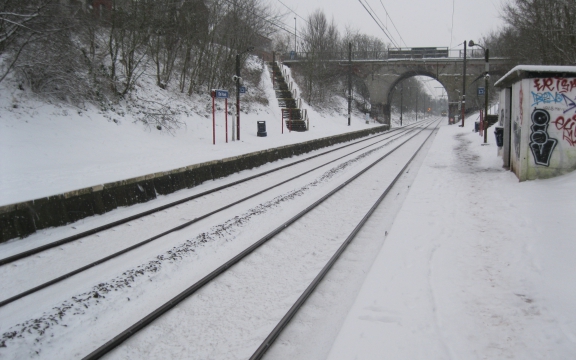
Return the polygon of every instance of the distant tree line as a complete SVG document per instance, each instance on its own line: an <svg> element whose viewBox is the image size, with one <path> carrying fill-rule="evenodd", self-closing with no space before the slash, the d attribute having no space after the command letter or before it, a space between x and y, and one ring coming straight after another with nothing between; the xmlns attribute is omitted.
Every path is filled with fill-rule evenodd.
<svg viewBox="0 0 576 360"><path fill-rule="evenodd" d="M503 56L511 58L518 63L552 65L576 65L576 1L572 0L510 0L502 7L502 15L506 25L501 29L492 33L485 37L484 42L489 49L491 56Z"/></svg>
<svg viewBox="0 0 576 360"><path fill-rule="evenodd" d="M236 54L243 52L249 47L266 42L275 30L270 21L280 16L261 0L0 0L0 82L12 72L35 92L75 102L125 97L132 90L136 82L144 73L154 76L157 86L163 89L170 87L189 94L206 92L213 88L224 88L232 86Z"/></svg>

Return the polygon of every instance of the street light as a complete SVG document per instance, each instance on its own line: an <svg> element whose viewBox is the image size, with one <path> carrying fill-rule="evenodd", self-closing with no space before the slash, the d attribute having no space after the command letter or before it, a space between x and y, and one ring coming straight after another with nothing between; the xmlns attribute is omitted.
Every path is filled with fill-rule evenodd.
<svg viewBox="0 0 576 360"><path fill-rule="evenodd" d="M296 17L294 17L295 23L294 41L295 42L294 49L295 55L297 52L297 42L296 40L297 36L297 32Z"/></svg>
<svg viewBox="0 0 576 360"><path fill-rule="evenodd" d="M401 95L400 116L400 126L402 126L403 114L403 83L401 83Z"/></svg>
<svg viewBox="0 0 576 360"><path fill-rule="evenodd" d="M457 89L454 90L458 93L458 100L459 98L458 105L458 110L460 111L462 108L462 100L461 91ZM460 115L462 119L463 114L461 113ZM463 127L461 124L460 127Z"/></svg>
<svg viewBox="0 0 576 360"><path fill-rule="evenodd" d="M467 50L466 45L467 47L466 39L463 44L464 44L463 68L463 87L461 101L461 127L464 127L465 117L466 95L466 66L467 54Z"/></svg>
<svg viewBox="0 0 576 360"><path fill-rule="evenodd" d="M490 79L489 70L489 49L488 49L481 45L476 43L471 39L468 44L469 47L477 46L483 49L485 56L485 64L486 62L485 69L485 111L483 124L484 134L484 144L487 144L487 127L488 121L487 123L488 107L488 95L489 77Z"/></svg>
<svg viewBox="0 0 576 360"><path fill-rule="evenodd" d="M236 120L237 140L240 140L240 88L242 80L240 73L240 56L246 53L253 51L255 47L250 46L243 52L236 55L236 76L233 78L236 83ZM234 133L233 136L234 139Z"/></svg>

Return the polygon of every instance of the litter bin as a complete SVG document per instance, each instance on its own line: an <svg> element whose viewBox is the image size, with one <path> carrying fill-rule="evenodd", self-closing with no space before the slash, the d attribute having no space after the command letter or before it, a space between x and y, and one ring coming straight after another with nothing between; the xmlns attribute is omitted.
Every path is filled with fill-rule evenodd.
<svg viewBox="0 0 576 360"><path fill-rule="evenodd" d="M478 132L479 130L480 124L479 122L475 122L474 131L474 132Z"/></svg>
<svg viewBox="0 0 576 360"><path fill-rule="evenodd" d="M503 147L504 128L500 126L496 126L494 132L496 138L496 142L498 147Z"/></svg>
<svg viewBox="0 0 576 360"><path fill-rule="evenodd" d="M260 137L265 137L267 136L266 127L266 122L264 121L257 121L257 136Z"/></svg>

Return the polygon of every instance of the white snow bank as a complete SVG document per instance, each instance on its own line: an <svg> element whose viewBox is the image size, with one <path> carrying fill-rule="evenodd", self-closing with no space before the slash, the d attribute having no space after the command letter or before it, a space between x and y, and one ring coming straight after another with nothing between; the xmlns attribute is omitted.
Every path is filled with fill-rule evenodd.
<svg viewBox="0 0 576 360"><path fill-rule="evenodd" d="M563 359L576 358L576 277L576 244L574 240L576 204L570 195L576 193L576 173L552 179L519 183L515 175L501 168L501 159L497 157L491 127L489 135L490 146L481 146L482 138L471 131L475 119L469 118L465 129L446 125L442 127L380 252L331 350L329 359L502 359L507 358L530 359Z"/></svg>
<svg viewBox="0 0 576 360"><path fill-rule="evenodd" d="M347 119L344 114L338 117L325 117L313 111L309 111L310 131L302 133L285 131L281 134L280 112L268 71L264 71L261 82L270 106L251 104L248 111L241 113L241 141L232 141L232 121L235 105L234 99L229 99L228 132L229 143L225 142L225 122L224 99L216 100L216 145L212 145L212 127L211 98L165 91L155 86L153 77L142 77L134 96L170 105L183 113L179 118L184 124L171 135L165 131L158 131L155 127L147 128L140 123L134 123L134 116L121 113L125 108L120 108L115 112L101 110L93 106L82 109L39 101L27 92L19 89L16 83L8 79L0 84L0 199L0 206L57 194L77 189L173 169L203 162L362 129L379 124L365 124L360 114L353 116L352 126L347 126ZM268 137L256 137L258 120L266 120Z"/></svg>

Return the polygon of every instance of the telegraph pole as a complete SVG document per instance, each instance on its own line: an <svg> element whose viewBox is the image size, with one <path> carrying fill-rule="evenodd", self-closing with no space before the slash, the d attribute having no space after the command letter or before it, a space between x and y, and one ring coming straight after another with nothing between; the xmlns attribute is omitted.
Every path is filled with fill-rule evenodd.
<svg viewBox="0 0 576 360"><path fill-rule="evenodd" d="M240 81L241 77L240 76L240 54L236 54L236 77L237 75L236 82L236 131L237 139L239 142L240 138L240 85L241 87Z"/></svg>
<svg viewBox="0 0 576 360"><path fill-rule="evenodd" d="M485 68L486 72L485 77L485 104L484 125L484 144L487 144L487 132L488 124L487 120L489 104L488 105L489 98L488 94L489 80L490 75L489 74L489 49L485 49Z"/></svg>
<svg viewBox="0 0 576 360"><path fill-rule="evenodd" d="M294 47L295 56L296 56L297 48L297 25L296 21L297 21L296 17L294 17L295 23L294 41L295 44Z"/></svg>
<svg viewBox="0 0 576 360"><path fill-rule="evenodd" d="M417 93L416 100L416 123L418 120L418 107L419 93Z"/></svg>
<svg viewBox="0 0 576 360"><path fill-rule="evenodd" d="M461 127L464 127L465 118L466 86L466 70L467 48L467 44L465 39L464 43L464 47L463 68L463 88L462 92L461 109Z"/></svg>
<svg viewBox="0 0 576 360"><path fill-rule="evenodd" d="M350 41L349 46L349 51L348 78L348 126L352 125L351 124L351 113L352 91L352 44Z"/></svg>
<svg viewBox="0 0 576 360"><path fill-rule="evenodd" d="M401 85L401 96L400 117L400 126L402 126L403 114L403 82Z"/></svg>

